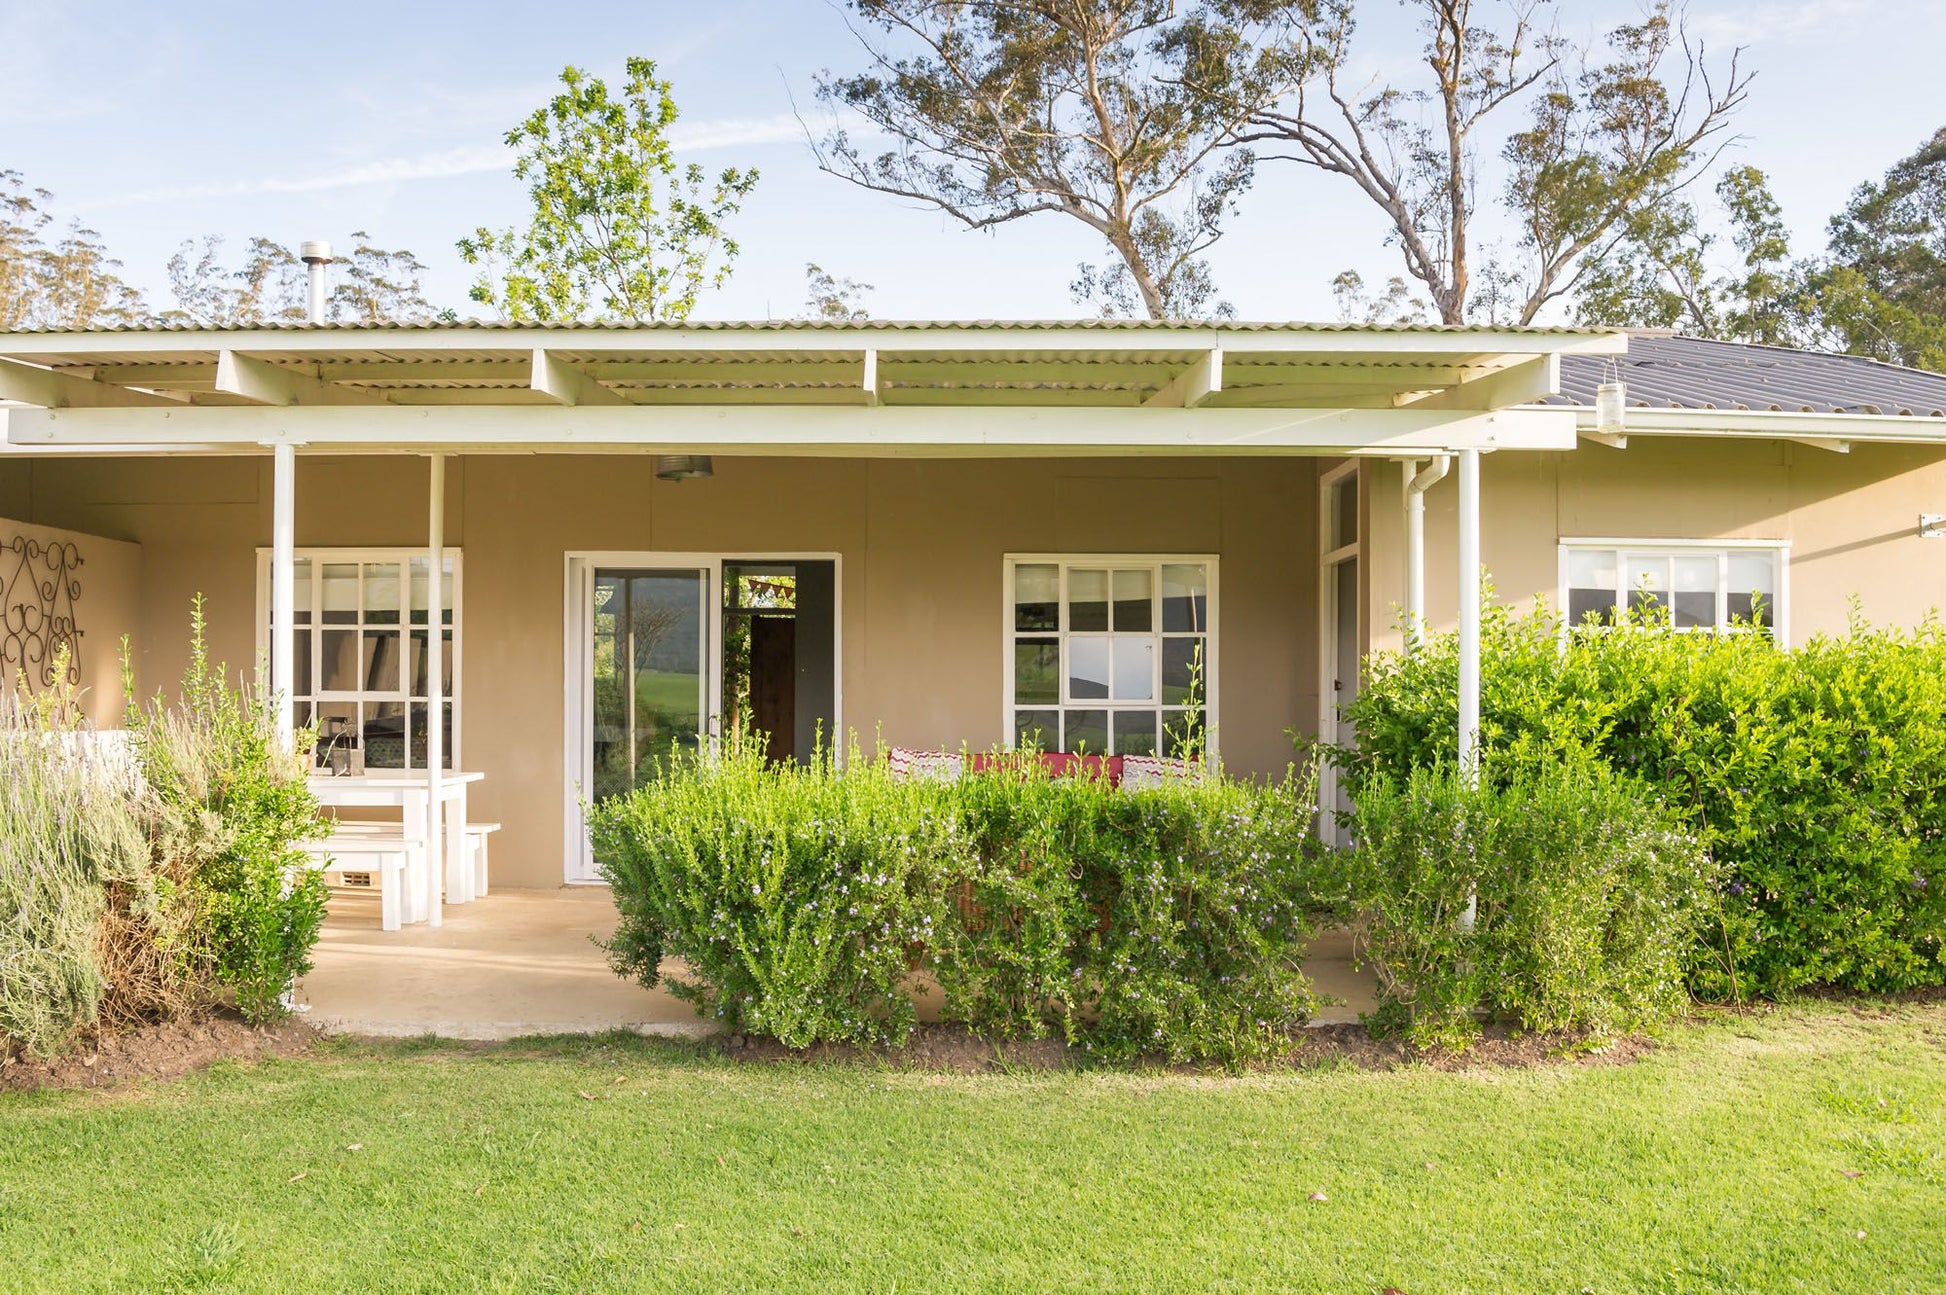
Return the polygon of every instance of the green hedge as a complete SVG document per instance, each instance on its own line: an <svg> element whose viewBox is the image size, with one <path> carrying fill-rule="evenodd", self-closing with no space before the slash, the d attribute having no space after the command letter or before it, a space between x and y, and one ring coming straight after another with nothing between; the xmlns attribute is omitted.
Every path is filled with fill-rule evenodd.
<svg viewBox="0 0 1946 1295"><path fill-rule="evenodd" d="M589 808L593 846L621 916L609 949L617 972L656 985L664 957L681 958L688 971L661 981L712 1018L801 1047L821 1040L900 1042L913 1027L914 972L930 971L944 995L944 1015L992 1037L1035 1037L1054 1030L1102 1056L1236 1061L1273 1052L1315 1005L1301 968L1313 851L1305 788L1293 782L1261 787L1215 777L1146 790L1119 790L1085 777L1048 778L1032 760L943 782L893 779L883 761L774 765L747 748L709 759L677 758L656 783Z"/></svg>
<svg viewBox="0 0 1946 1295"><path fill-rule="evenodd" d="M1598 765L1648 786L1721 865L1721 909L1690 950L1689 980L1703 994L1778 993L1815 983L1882 992L1946 982L1946 633L1932 620L1909 632L1875 629L1858 620L1844 637L1822 636L1784 652L1765 633L1681 634L1647 616L1617 631L1563 633L1559 620L1544 608L1520 617L1490 600L1483 623L1481 735L1486 777L1503 785L1557 766ZM1456 641L1439 634L1416 654L1371 657L1360 696L1348 710L1358 746L1334 752L1353 795L1455 759Z"/></svg>
<svg viewBox="0 0 1946 1295"><path fill-rule="evenodd" d="M1580 1031L1602 1036L1625 1033L1666 1018L1688 1002L1682 970L1694 940L1715 909L1714 866L1697 841L1637 783L1588 764L1561 764L1542 772L1513 774L1503 785L1471 785L1448 766L1369 776L1347 820L1353 842L1344 856L1357 946L1376 971L1379 1007L1368 1023L1377 1033L1402 1035L1419 1045L1466 1046L1486 1017L1533 1031Z"/></svg>

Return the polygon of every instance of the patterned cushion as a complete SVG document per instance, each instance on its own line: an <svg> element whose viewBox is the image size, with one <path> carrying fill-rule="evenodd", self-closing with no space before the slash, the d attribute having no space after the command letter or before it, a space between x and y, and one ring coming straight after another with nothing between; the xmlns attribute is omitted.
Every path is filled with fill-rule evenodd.
<svg viewBox="0 0 1946 1295"><path fill-rule="evenodd" d="M946 782L957 780L962 775L963 763L962 755L940 751L924 751L894 746L888 754L888 768L893 778Z"/></svg>
<svg viewBox="0 0 1946 1295"><path fill-rule="evenodd" d="M1179 780L1200 780L1204 775L1203 765L1178 758L1141 755L1122 756L1120 785L1125 788L1136 790L1160 787Z"/></svg>

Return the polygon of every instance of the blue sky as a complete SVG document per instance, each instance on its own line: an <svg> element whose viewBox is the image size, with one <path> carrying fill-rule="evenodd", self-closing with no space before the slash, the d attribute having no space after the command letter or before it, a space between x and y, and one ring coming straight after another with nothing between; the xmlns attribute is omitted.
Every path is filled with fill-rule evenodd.
<svg viewBox="0 0 1946 1295"><path fill-rule="evenodd" d="M878 317L1055 317L1078 313L1067 292L1078 262L1102 257L1087 231L1060 216L1038 216L987 235L966 232L946 217L855 189L814 169L792 114L792 100L813 115L813 73L854 68L861 58L839 12L822 0L513 4L405 0L388 4L86 3L81 0L0 0L0 163L56 194L56 210L98 227L134 282L166 305L163 265L180 240L205 234L341 241L360 227L385 246L412 248L430 267L429 296L466 314L468 274L452 247L472 227L519 222L524 201L499 142L506 128L544 100L567 62L613 77L628 53L656 58L683 108L686 155L708 167L755 165L764 177L733 229L745 250L729 286L705 297L698 314L722 318L787 317L802 310L805 261L875 285L869 304ZM1946 44L1946 5L1924 0L1692 0L1692 26L1720 53L1741 42L1759 75L1738 130L1747 137L1735 155L1769 170L1802 252L1821 247L1823 223L1859 180L1876 176L1946 121L1937 55ZM1213 259L1220 288L1244 318L1332 318L1331 277L1353 267L1373 281L1399 272L1379 219L1344 182L1287 166L1266 169ZM1388 0L1366 0L1375 59L1410 59L1414 37ZM1639 12L1632 2L1563 0L1560 18L1569 31L1592 31Z"/></svg>

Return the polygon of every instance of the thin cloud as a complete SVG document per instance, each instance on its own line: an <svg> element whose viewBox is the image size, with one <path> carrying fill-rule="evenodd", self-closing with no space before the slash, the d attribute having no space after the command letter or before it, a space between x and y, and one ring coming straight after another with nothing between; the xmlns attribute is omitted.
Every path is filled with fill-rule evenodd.
<svg viewBox="0 0 1946 1295"><path fill-rule="evenodd" d="M341 170L288 177L268 177L167 187L107 196L84 204L91 209L138 206L166 202L334 191L376 185L393 185L508 171L512 153L503 143L486 146L469 146L410 157L386 159L350 166ZM767 117L722 119L675 126L671 139L679 150L700 151L783 142L801 138L801 130L794 117L784 114Z"/></svg>
<svg viewBox="0 0 1946 1295"><path fill-rule="evenodd" d="M1881 0L1790 0L1751 7L1740 6L1730 11L1691 17L1691 31L1711 42L1749 44L1761 40L1797 41L1820 36L1853 24L1868 13L1882 14L1886 7Z"/></svg>

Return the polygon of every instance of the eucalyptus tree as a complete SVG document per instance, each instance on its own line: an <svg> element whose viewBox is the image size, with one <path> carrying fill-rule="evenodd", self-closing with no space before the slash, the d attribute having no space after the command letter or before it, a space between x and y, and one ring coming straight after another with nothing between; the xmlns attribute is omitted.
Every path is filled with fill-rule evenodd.
<svg viewBox="0 0 1946 1295"><path fill-rule="evenodd" d="M725 229L759 178L756 170L726 168L711 179L698 164L678 164L670 136L679 114L668 80L658 78L653 60L631 56L618 92L573 65L561 72L563 91L506 134L515 155L513 176L526 183L532 211L526 229L480 229L457 243L463 260L481 269L470 296L513 320L558 320L593 316L643 321L687 318L703 290L724 283L739 248Z"/></svg>
<svg viewBox="0 0 1946 1295"><path fill-rule="evenodd" d="M221 235L183 242L165 267L175 307L162 317L209 326L233 326L305 321L307 314L307 270L299 258L284 245L258 235L247 242L241 261L233 266L223 260ZM363 230L352 233L352 249L332 262L332 285L325 304L328 320L369 324L426 322L437 316L423 292L425 267L411 251L382 249Z"/></svg>
<svg viewBox="0 0 1946 1295"><path fill-rule="evenodd" d="M1720 70L1711 67L1672 0L1653 0L1641 21L1617 26L1601 40L1576 43L1551 23L1551 0L1401 0L1417 19L1422 43L1418 59L1385 68L1385 53L1361 32L1356 0L1224 0L1224 13L1235 24L1275 23L1285 65L1305 72L1282 101L1254 109L1239 142L1348 182L1382 213L1392 243L1441 322L1460 323L1481 315L1527 323L1578 288L1585 269L1711 170L1751 81L1735 50ZM1481 154L1497 140L1498 214L1480 192ZM1484 233L1504 238L1497 255L1483 256Z"/></svg>
<svg viewBox="0 0 1946 1295"><path fill-rule="evenodd" d="M834 120L811 144L821 168L854 184L940 210L975 231L1051 212L1079 222L1100 237L1111 255L1104 263L1083 265L1072 291L1108 315L1188 316L1221 310L1205 253L1217 242L1253 176L1253 154L1232 146L1238 129L1277 102L1299 74L1287 49L1261 39L1282 21L1224 18L1209 4L1163 0L851 0L852 29L865 55L865 69L849 75L819 74L816 93ZM857 117L891 145L874 154L842 122Z"/></svg>
<svg viewBox="0 0 1946 1295"><path fill-rule="evenodd" d="M1626 237L1584 267L1573 307L1576 321L1597 326L1667 328L1702 337L1783 346L1795 340L1802 303L1802 277L1791 261L1787 229L1763 171L1746 164L1726 171L1715 187L1715 221L1707 221L1690 199L1670 201L1635 214L1625 223Z"/></svg>
<svg viewBox="0 0 1946 1295"><path fill-rule="evenodd" d="M74 220L61 228L50 209L52 194L46 189L28 187L19 172L0 169L0 331L46 328L87 328L140 322L148 314L140 293L120 277L121 263L108 254L100 234Z"/></svg>

